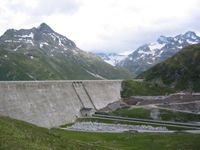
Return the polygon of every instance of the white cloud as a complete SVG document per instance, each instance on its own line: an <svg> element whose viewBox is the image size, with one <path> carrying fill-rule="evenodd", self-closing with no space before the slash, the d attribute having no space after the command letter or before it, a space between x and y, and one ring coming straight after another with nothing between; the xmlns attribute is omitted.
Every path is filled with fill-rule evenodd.
<svg viewBox="0 0 200 150"><path fill-rule="evenodd" d="M135 48L141 44L150 40L153 40L161 34L166 35L177 34L191 29L200 31L199 29L198 20L200 19L198 6L200 6L199 0L139 0L72 0L42 0L44 1L36 0L4 0L0 6L0 17L4 19L0 23L0 32L3 33L8 28L25 28L34 26L40 24L41 22L45 22L58 32L65 35L76 42L79 47L85 50L94 50L127 51Z"/></svg>

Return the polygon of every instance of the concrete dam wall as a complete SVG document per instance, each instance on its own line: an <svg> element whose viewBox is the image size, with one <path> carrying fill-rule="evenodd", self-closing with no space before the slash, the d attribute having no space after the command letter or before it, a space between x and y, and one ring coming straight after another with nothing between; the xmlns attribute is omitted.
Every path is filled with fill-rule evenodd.
<svg viewBox="0 0 200 150"><path fill-rule="evenodd" d="M78 117L81 116L80 109L85 107L88 108L99 109L104 107L108 104L118 100L122 97L120 96L121 84L122 81L118 80L77 80L75 81L68 80L64 81L0 81L0 115L7 116L17 119L22 120L44 127L53 127L72 122Z"/></svg>

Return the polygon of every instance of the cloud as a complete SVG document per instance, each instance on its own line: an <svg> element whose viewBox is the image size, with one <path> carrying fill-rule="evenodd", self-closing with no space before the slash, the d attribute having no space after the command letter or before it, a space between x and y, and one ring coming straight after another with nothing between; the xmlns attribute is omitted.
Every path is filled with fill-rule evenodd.
<svg viewBox="0 0 200 150"><path fill-rule="evenodd" d="M5 0L1 2L0 9L0 16L1 20L0 25L0 32L2 33L8 28L30 28L34 26L38 26L41 22L45 22L51 26L56 31L66 36L74 41L81 49L92 51L104 51L117 52L134 50L141 45L156 40L161 35L171 36L190 30L200 32L200 24L197 22L200 20L199 9L200 4L199 0L182 1L182 0L125 0L50 0Z"/></svg>
<svg viewBox="0 0 200 150"><path fill-rule="evenodd" d="M0 9L0 19L1 17L0 26L0 32L2 33L9 28L14 28L18 29L23 28L30 28L34 26L38 26L41 23L46 21L42 18L44 18L47 16L55 15L56 14L60 14L71 15L77 11L81 5L81 2L78 0L56 0L58 1L52 0L5 0L1 2ZM61 21L57 22L59 24L63 20L59 20Z"/></svg>
<svg viewBox="0 0 200 150"><path fill-rule="evenodd" d="M60 13L71 14L77 11L78 9L81 5L80 1L76 0L61 0L57 1L53 0L27 0L5 0L5 1L4 7L7 7L9 10L14 12L15 13L24 13L28 15L37 17L41 16L52 15L50 14Z"/></svg>

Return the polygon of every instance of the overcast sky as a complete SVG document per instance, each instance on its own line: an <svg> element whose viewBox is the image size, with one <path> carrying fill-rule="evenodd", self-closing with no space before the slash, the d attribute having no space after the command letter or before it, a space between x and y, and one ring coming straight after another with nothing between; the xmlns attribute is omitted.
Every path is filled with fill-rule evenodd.
<svg viewBox="0 0 200 150"><path fill-rule="evenodd" d="M142 44L154 41L161 35L171 36L191 30L200 33L200 0L1 0L0 9L0 32L1 36L8 28L14 28L16 29L36 27L43 22L47 23L50 26L57 32L67 37L75 42L79 48L89 51L98 52L102 51L113 52L119 52L132 51Z"/></svg>

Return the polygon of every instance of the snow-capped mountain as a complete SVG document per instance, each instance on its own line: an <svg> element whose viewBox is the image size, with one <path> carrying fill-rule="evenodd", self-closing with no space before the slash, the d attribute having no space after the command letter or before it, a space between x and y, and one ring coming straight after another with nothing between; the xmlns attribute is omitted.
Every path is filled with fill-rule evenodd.
<svg viewBox="0 0 200 150"><path fill-rule="evenodd" d="M121 60L125 59L128 55L123 54L111 53L96 53L96 55L98 55L100 57L106 62L112 65L113 66L117 66L115 65L121 61Z"/></svg>
<svg viewBox="0 0 200 150"><path fill-rule="evenodd" d="M12 29L7 30L0 38L0 80L38 80L61 79L120 79L127 78L131 77L131 74L123 69L121 69L112 66L104 62L104 61L94 54L89 52L86 52L78 48L74 42L66 37L54 31L46 24L42 23L39 27L36 28L16 30Z"/></svg>
<svg viewBox="0 0 200 150"><path fill-rule="evenodd" d="M28 29L24 29L18 30L10 29L5 32L3 36L0 37L0 42L8 45L8 48L10 48L9 45L15 47L14 49L9 49L15 51L23 47L26 47L26 49L36 48L45 49L45 50L47 53L48 54L53 55L55 51L57 54L58 52L65 53L65 51L69 50L78 51L78 49L73 41L70 40L64 36L61 35L53 31L47 24L43 23L37 28Z"/></svg>
<svg viewBox="0 0 200 150"><path fill-rule="evenodd" d="M126 68L130 71L138 74L148 69L156 64L161 62L172 56L178 52L184 47L188 46L188 45L200 43L200 37L195 34L194 32L190 31L189 31L184 34L181 34L174 37L170 37L160 36L157 40L156 42L143 45L137 49L132 53L128 55L129 56L117 64L118 65Z"/></svg>

